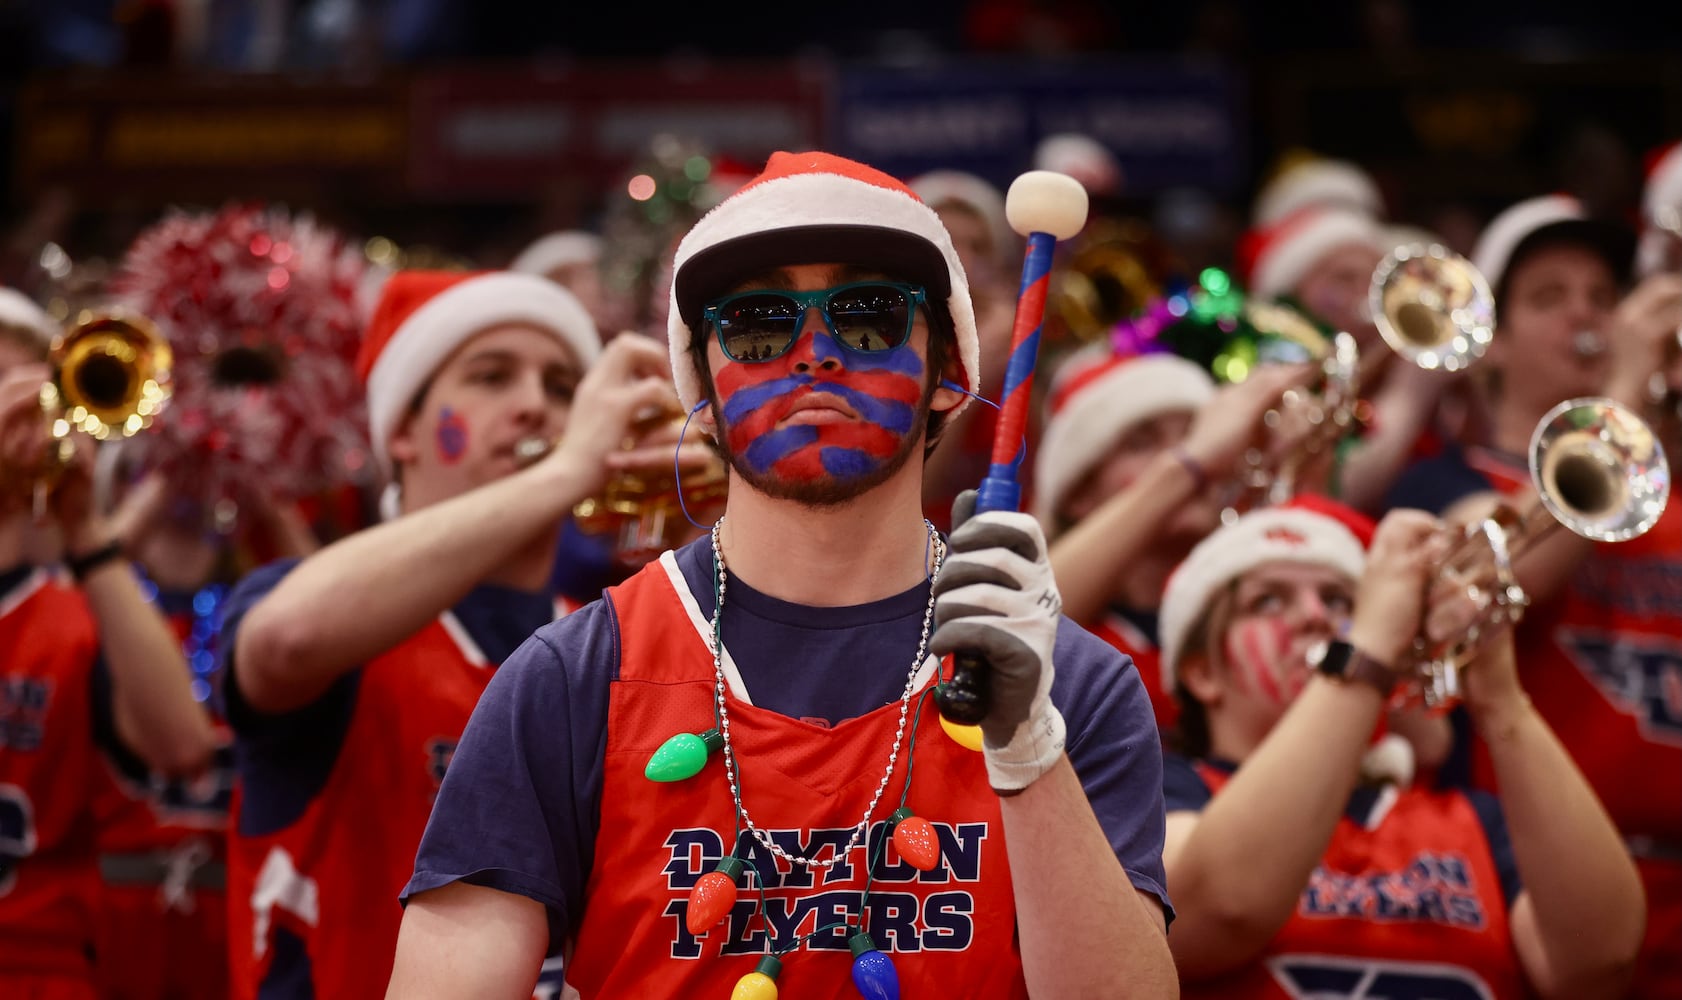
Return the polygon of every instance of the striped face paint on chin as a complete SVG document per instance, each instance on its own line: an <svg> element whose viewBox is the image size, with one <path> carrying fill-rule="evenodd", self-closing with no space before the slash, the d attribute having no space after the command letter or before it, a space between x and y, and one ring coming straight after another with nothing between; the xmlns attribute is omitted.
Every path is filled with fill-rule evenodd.
<svg viewBox="0 0 1682 1000"><path fill-rule="evenodd" d="M1227 630L1224 653L1235 684L1244 692L1268 704L1280 707L1288 706L1307 684L1308 672L1292 656L1293 642L1289 626L1278 618L1256 617L1237 621Z"/></svg>
<svg viewBox="0 0 1682 1000"><path fill-rule="evenodd" d="M868 355L841 348L825 328L810 333L810 348L802 341L777 359L746 363L724 360L714 378L727 447L742 474L751 482L809 484L865 479L886 470L905 453L919 419L924 391L924 363L910 343L892 350ZM844 408L848 415L836 418L823 410L830 405ZM799 410L816 406L816 416L802 417ZM805 360L806 371L796 369Z"/></svg>

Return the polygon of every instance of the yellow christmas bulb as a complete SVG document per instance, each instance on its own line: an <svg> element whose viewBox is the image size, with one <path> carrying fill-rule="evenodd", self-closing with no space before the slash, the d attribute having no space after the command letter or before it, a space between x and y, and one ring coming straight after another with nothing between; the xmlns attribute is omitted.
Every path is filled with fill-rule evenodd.
<svg viewBox="0 0 1682 1000"><path fill-rule="evenodd" d="M731 1000L775 1000L778 995L776 980L781 968L781 961L773 955L767 955L761 959L755 971L743 976L736 984L731 995Z"/></svg>
<svg viewBox="0 0 1682 1000"><path fill-rule="evenodd" d="M951 722L942 715L940 719L940 724L948 736L960 745L970 750L978 752L982 750L982 733L978 725L965 725Z"/></svg>

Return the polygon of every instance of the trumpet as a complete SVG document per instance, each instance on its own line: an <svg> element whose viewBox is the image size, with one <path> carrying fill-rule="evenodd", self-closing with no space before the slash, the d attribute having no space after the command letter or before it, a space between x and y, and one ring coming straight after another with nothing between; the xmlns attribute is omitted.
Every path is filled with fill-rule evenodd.
<svg viewBox="0 0 1682 1000"><path fill-rule="evenodd" d="M6 492L14 495L34 490L38 508L72 461L76 450L72 432L80 431L98 440L130 437L147 428L169 399L172 355L166 339L152 322L139 314L117 309L81 311L75 323L55 340L48 359L54 374L40 389L40 404L51 441L43 464L5 483Z"/></svg>
<svg viewBox="0 0 1682 1000"><path fill-rule="evenodd" d="M621 470L612 475L601 493L576 504L572 515L580 530L593 535L612 534L616 553L627 563L639 563L673 546L687 508L702 509L725 499L728 477L723 462L715 457L706 466L678 477L674 470L651 474L643 470ZM679 422L684 414L661 409L639 417L631 426L627 446L653 429ZM515 447L516 460L523 467L540 460L559 442L535 436L521 440Z"/></svg>
<svg viewBox="0 0 1682 1000"><path fill-rule="evenodd" d="M1652 428L1633 412L1608 397L1586 397L1564 401L1550 410L1533 431L1527 461L1536 497L1523 507L1501 503L1487 517L1465 527L1460 542L1437 569L1438 597L1462 591L1477 610L1473 620L1454 634L1433 640L1422 627L1407 664L1409 697L1431 708L1447 708L1461 697L1460 674L1491 631L1520 621L1529 601L1512 568L1519 555L1560 527L1593 541L1613 543L1630 540L1647 532L1661 517L1669 496L1669 471L1664 452Z"/></svg>
<svg viewBox="0 0 1682 1000"><path fill-rule="evenodd" d="M1059 319L1069 335L1079 342L1091 342L1105 337L1120 322L1160 297L1162 290L1160 276L1167 267L1166 252L1142 221L1117 219L1097 222L1078 238L1067 259L1051 272L1048 294L1048 310Z"/></svg>
<svg viewBox="0 0 1682 1000"><path fill-rule="evenodd" d="M1461 370L1482 357L1492 340L1495 318L1494 296L1486 278L1467 259L1436 244L1406 244L1393 249L1376 267L1369 286L1368 307L1381 337L1394 352L1423 369Z"/></svg>

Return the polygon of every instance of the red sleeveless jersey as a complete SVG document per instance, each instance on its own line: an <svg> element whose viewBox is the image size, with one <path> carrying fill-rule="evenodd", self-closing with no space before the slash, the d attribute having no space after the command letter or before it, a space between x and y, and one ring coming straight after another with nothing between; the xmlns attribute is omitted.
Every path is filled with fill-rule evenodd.
<svg viewBox="0 0 1682 1000"><path fill-rule="evenodd" d="M1462 794L1403 790L1372 829L1343 816L1295 911L1257 959L1225 976L1182 986L1182 997L1230 1000L1316 998L1430 997L1434 1000L1516 1000L1529 996L1513 946L1499 874L1477 813ZM1196 767L1214 795L1229 780L1220 770L1201 763Z"/></svg>
<svg viewBox="0 0 1682 1000"><path fill-rule="evenodd" d="M1165 690L1162 681L1159 648L1138 627L1114 610L1107 610L1087 629L1121 652L1131 658L1149 696L1160 734L1167 734L1178 721L1178 704L1172 694Z"/></svg>
<svg viewBox="0 0 1682 1000"><path fill-rule="evenodd" d="M0 600L0 749L0 985L19 974L89 977L100 885L95 862L93 813L88 791L97 771L91 700L91 671L99 648L95 624L81 594L38 570Z"/></svg>
<svg viewBox="0 0 1682 1000"><path fill-rule="evenodd" d="M297 976L301 970L272 968L276 929L283 927L302 942L307 971L314 997L356 1000L383 998L389 980L402 911L397 896L412 873L413 859L445 769L475 704L495 671L448 614L363 667L354 712L330 777L300 818L284 829L262 836L242 836L235 823L229 858L230 964L233 997L255 1000L266 977ZM236 788L236 805L251 789Z"/></svg>
<svg viewBox="0 0 1682 1000"><path fill-rule="evenodd" d="M674 783L652 783L642 773L651 754L673 733L704 731L712 725L715 682L708 623L702 619L671 552L607 593L618 621L619 673L611 687L599 832L567 980L585 1000L614 996L723 997L769 950L834 924L858 923L866 877L865 851L855 847L833 869L808 868L777 858L745 832L737 853L746 866L736 904L719 926L696 938L684 926L689 890L735 843L736 815L719 754L694 777ZM1027 995L1014 936L1013 897L997 798L989 788L981 757L944 736L931 698L914 727L907 715L907 742L868 829L868 843L881 852L863 919L879 950L892 957L904 996L1015 998ZM845 844L882 778L900 715L895 703L827 729L752 705L731 665L728 711L745 809L755 825L789 854L833 858ZM845 930L833 930L783 957L780 996L856 999ZM898 805L909 765L914 779L907 805L935 826L942 860L933 871L919 872L884 844L884 820ZM932 658L918 682L918 694L932 683L936 665Z"/></svg>
<svg viewBox="0 0 1682 1000"><path fill-rule="evenodd" d="M1514 634L1524 686L1536 708L1561 740L1624 835L1641 870L1649 904L1648 930L1633 997L1682 997L1682 847L1682 600L1682 504L1673 494L1658 522L1646 534L1626 542L1597 544L1559 597L1528 609ZM1530 481L1494 457L1472 451L1467 460L1505 494L1517 493ZM1474 744L1473 779L1480 787L1495 788L1495 777L1482 742Z"/></svg>

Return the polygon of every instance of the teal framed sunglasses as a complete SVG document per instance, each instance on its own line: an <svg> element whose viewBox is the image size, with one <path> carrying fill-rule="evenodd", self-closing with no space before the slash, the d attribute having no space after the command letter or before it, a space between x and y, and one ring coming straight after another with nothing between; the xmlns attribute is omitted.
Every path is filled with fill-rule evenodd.
<svg viewBox="0 0 1682 1000"><path fill-rule="evenodd" d="M908 342L918 308L927 301L924 287L888 281L861 281L810 291L760 289L728 295L704 306L703 317L713 327L723 353L733 361L749 363L767 361L780 357L794 345L808 309L818 308L830 333L844 349L865 355L897 349Z"/></svg>

